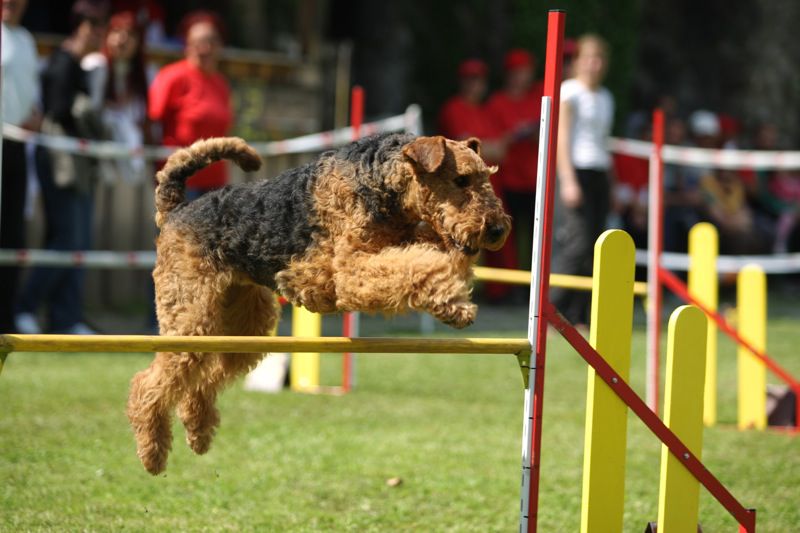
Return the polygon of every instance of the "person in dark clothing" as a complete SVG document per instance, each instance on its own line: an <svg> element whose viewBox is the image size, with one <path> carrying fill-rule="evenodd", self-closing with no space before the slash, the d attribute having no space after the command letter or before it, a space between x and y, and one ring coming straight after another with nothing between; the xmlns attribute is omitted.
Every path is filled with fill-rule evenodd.
<svg viewBox="0 0 800 533"><path fill-rule="evenodd" d="M92 108L85 75L80 63L82 58L98 49L104 36L109 7L107 2L99 0L77 0L72 9L72 33L51 56L42 75L42 94L44 116L42 131L49 134L96 139L101 129L97 110ZM84 157L49 151L38 147L35 159L41 188L46 218L45 248L57 250L82 250L90 248L93 204L94 161ZM49 303L49 329L54 332L80 334L94 333L84 322L82 312L83 270L78 268L38 268L33 270L21 295L16 320L18 330L27 333L36 333L40 329L36 320L36 312L42 304Z"/></svg>

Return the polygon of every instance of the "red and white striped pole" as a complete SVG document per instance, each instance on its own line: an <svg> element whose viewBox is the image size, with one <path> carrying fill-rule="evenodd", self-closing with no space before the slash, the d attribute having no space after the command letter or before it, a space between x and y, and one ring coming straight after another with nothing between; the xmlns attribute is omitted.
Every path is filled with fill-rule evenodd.
<svg viewBox="0 0 800 533"><path fill-rule="evenodd" d="M363 123L364 111L364 91L361 86L355 85L351 91L351 107L350 122L352 129L352 137L354 141L361 137L361 128ZM354 359L352 353L347 352L343 354L342 383L342 389L344 393L350 392L354 384ZM359 335L359 314L356 312L346 312L343 317L343 336L348 337L355 337Z"/></svg>
<svg viewBox="0 0 800 533"><path fill-rule="evenodd" d="M535 533L537 528L539 483L544 389L544 374L547 326L545 311L549 306L549 286L553 211L554 203L556 154L562 68L562 48L566 13L562 10L549 10L544 87L540 128L540 142L537 166L537 183L531 273L531 286L528 327L528 338L532 348L531 364L528 370L528 385L525 391L522 454L522 470L520 520L520 532Z"/></svg>
<svg viewBox="0 0 800 533"><path fill-rule="evenodd" d="M650 157L648 195L648 271L647 276L648 290L647 337L648 354L647 361L646 401L651 410L658 415L660 391L660 339L662 304L662 293L661 282L658 271L661 267L661 259L663 244L663 164L662 152L664 141L664 114L660 108L653 111L652 135L653 143L653 151Z"/></svg>

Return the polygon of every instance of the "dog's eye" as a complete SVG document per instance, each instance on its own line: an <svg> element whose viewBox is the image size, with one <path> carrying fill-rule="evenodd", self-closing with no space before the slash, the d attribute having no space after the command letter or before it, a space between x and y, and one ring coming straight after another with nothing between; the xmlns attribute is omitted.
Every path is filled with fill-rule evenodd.
<svg viewBox="0 0 800 533"><path fill-rule="evenodd" d="M459 176L455 178L454 182L456 186L460 188L464 188L468 186L469 182L469 176L460 175Z"/></svg>

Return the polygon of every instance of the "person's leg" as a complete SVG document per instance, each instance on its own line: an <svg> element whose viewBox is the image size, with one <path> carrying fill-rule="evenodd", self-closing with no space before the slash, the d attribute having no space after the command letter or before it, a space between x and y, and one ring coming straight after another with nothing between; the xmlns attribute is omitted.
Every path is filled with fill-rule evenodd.
<svg viewBox="0 0 800 533"><path fill-rule="evenodd" d="M581 262L580 275L593 276L594 244L606 228L610 209L610 189L607 175L603 172L592 170L579 170L582 188L585 192L584 199L586 203L586 240L589 245L585 251L586 253ZM581 318L580 322L589 324L591 299L590 293L582 292L577 298L580 302L576 312Z"/></svg>
<svg viewBox="0 0 800 533"><path fill-rule="evenodd" d="M24 207L26 202L27 180L27 174L24 144L5 140L3 144L2 179L2 200L0 226L0 248L13 249L25 248L25 228ZM14 308L17 298L20 273L20 268L16 266L0 267L0 332L12 332L16 330L14 322Z"/></svg>
<svg viewBox="0 0 800 533"><path fill-rule="evenodd" d="M35 151L34 162L42 197L45 222L45 249L64 250L69 236L69 212L63 200L63 191L55 185L52 169L52 164L48 150L39 146ZM64 268L42 267L34 267L31 271L29 276L20 296L17 312L26 314L35 315L40 306L49 299L53 290L68 270Z"/></svg>
<svg viewBox="0 0 800 533"><path fill-rule="evenodd" d="M65 332L84 322L83 305L85 269L82 267L69 269L53 292L50 311L51 319L51 329L56 332ZM70 219L72 228L68 245L70 250L77 251L91 249L91 228L93 217L93 203L91 193L72 188L64 190L64 197L71 213Z"/></svg>
<svg viewBox="0 0 800 533"><path fill-rule="evenodd" d="M582 262L592 244L587 238L585 204L574 208L568 208L557 200L556 205L559 223L553 229L553 247L552 272L561 274L580 275ZM551 300L570 322L579 323L583 320L580 311L582 301L577 291L570 289L553 287L550 292Z"/></svg>

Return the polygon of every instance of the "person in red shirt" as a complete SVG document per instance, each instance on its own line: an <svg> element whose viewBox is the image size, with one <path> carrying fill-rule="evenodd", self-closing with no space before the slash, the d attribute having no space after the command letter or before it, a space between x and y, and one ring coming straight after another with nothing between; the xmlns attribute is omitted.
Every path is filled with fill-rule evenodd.
<svg viewBox="0 0 800 533"><path fill-rule="evenodd" d="M495 123L487 113L483 103L487 88L487 80L488 68L483 61L476 59L467 59L461 63L458 70L459 84L459 92L444 103L439 115L439 132L446 137L453 139L465 139L473 136L482 139L481 156L490 164L498 164L503 160L508 144L508 139L502 135ZM494 283L487 283L484 288L487 298L494 301L503 299L510 290L510 286ZM496 257L503 252L495 252L487 254L487 262L493 266L503 266L509 261L504 262ZM493 174L492 183L498 196L502 198L498 183Z"/></svg>
<svg viewBox="0 0 800 533"><path fill-rule="evenodd" d="M496 129L509 139L509 145L496 176L498 189L507 211L514 219L514 229L502 250L487 256L490 265L505 268L530 268L530 252L532 244L532 224L535 195L539 121L541 113L542 83L534 80L535 68L535 59L528 51L521 49L512 49L505 55L504 64L506 75L504 88L494 93L486 104L485 110ZM491 290L488 295L498 297L509 291Z"/></svg>
<svg viewBox="0 0 800 533"><path fill-rule="evenodd" d="M460 64L458 69L459 85L459 92L444 103L439 115L438 122L439 132L447 138L461 140L471 137L479 137L482 142L481 150L483 158L489 163L498 163L505 153L506 143L500 136L493 123L486 114L482 104L486 93L488 68L484 62L478 59L467 59Z"/></svg>
<svg viewBox="0 0 800 533"><path fill-rule="evenodd" d="M185 59L166 66L158 74L152 83L149 92L148 115L151 120L160 122L162 126L162 143L167 146L186 146L201 138L224 136L229 133L233 119L229 82L218 72L222 43L222 23L215 14L205 11L195 11L187 15L180 24L180 32L185 42ZM199 171L187 181L187 200L193 200L206 192L225 186L229 179L228 170L224 162L218 162Z"/></svg>

